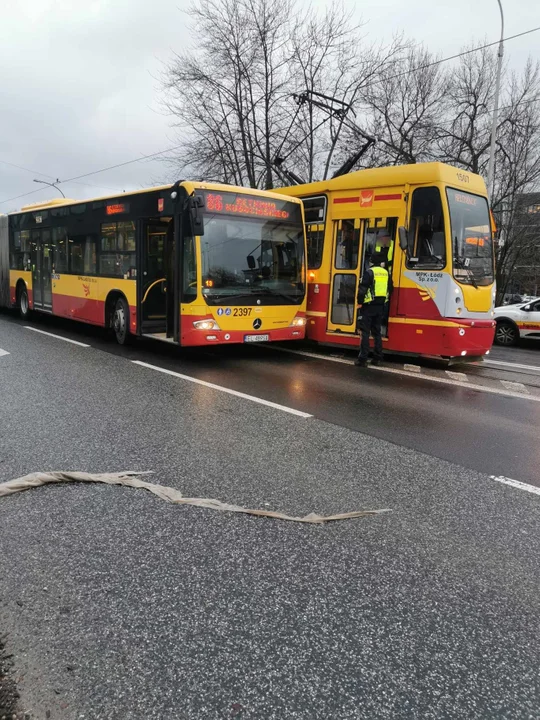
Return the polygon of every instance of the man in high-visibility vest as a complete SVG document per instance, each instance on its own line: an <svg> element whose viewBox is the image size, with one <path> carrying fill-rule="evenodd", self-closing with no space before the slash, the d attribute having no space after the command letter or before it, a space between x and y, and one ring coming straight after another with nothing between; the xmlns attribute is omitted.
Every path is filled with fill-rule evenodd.
<svg viewBox="0 0 540 720"><path fill-rule="evenodd" d="M389 271L384 267L385 259L381 254L374 254L369 262L370 268L366 265L359 288L357 300L358 306L357 324L361 332L361 341L359 355L354 365L366 368L369 351L369 340L371 334L374 339L373 365L379 365L383 358L381 326L384 318L385 306L388 300L389 284Z"/></svg>
<svg viewBox="0 0 540 720"><path fill-rule="evenodd" d="M383 256L387 268L392 263L393 253L393 242L391 237L387 230L382 230L377 236L375 244L375 254Z"/></svg>

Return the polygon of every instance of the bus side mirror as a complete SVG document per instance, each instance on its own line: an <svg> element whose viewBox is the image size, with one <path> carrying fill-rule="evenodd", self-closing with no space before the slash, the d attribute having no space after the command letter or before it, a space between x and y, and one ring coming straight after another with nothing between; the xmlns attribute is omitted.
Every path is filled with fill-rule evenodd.
<svg viewBox="0 0 540 720"><path fill-rule="evenodd" d="M400 248L405 252L408 248L408 233L405 227L401 225L398 229L399 241Z"/></svg>
<svg viewBox="0 0 540 720"><path fill-rule="evenodd" d="M247 263L248 267L250 270L254 270L256 268L256 264L255 259L252 255L248 255L247 258Z"/></svg>
<svg viewBox="0 0 540 720"><path fill-rule="evenodd" d="M200 208L204 208L204 198L200 195L196 195L190 199L190 207L194 234L200 236L204 235L204 226L203 215Z"/></svg>

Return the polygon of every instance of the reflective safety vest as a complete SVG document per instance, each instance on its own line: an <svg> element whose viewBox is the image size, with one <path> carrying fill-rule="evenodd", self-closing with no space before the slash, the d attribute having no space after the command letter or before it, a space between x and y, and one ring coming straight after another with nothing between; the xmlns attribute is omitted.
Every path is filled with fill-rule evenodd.
<svg viewBox="0 0 540 720"><path fill-rule="evenodd" d="M378 266L374 266L371 268L374 278L372 286L368 290L364 299L364 304L370 303L375 298L381 298L388 299L389 274L386 269Z"/></svg>

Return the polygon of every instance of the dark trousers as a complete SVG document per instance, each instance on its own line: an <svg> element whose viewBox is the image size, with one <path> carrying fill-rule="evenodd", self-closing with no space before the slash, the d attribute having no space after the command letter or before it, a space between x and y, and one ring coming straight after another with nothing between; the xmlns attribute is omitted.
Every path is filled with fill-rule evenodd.
<svg viewBox="0 0 540 720"><path fill-rule="evenodd" d="M369 346L370 333L374 338L374 358L379 360L383 359L381 326L384 316L385 308L383 304L378 304L368 303L360 308L358 312L358 327L361 332L361 342L360 346L359 359L363 361L367 360L369 354L370 344Z"/></svg>

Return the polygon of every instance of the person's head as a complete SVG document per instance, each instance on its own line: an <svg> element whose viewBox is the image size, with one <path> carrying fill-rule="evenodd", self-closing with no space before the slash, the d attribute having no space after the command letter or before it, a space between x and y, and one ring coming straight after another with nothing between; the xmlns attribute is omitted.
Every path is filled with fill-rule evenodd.
<svg viewBox="0 0 540 720"><path fill-rule="evenodd" d="M375 253L370 257L370 262L371 266L375 266L384 267L385 265L385 258L383 254L379 253Z"/></svg>
<svg viewBox="0 0 540 720"><path fill-rule="evenodd" d="M391 238L387 230L380 230L377 236L378 245L379 244L383 247L389 247L389 246L391 242Z"/></svg>

